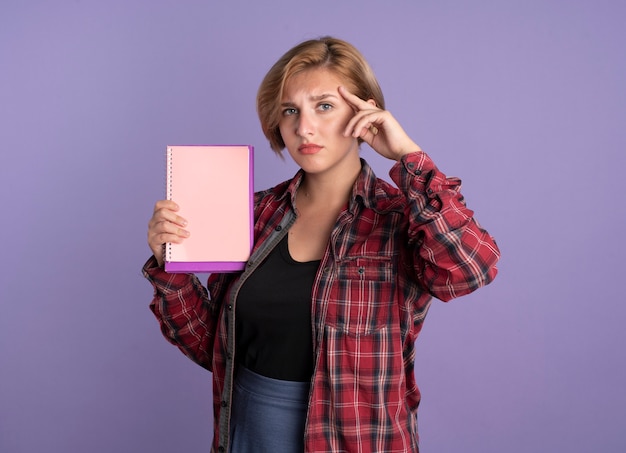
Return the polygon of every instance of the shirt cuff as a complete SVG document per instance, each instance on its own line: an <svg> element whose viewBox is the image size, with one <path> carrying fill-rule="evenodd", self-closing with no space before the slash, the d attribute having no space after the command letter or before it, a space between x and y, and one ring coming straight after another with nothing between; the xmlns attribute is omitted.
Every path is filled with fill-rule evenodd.
<svg viewBox="0 0 626 453"><path fill-rule="evenodd" d="M424 151L417 151L403 156L391 169L389 174L392 179L403 192L406 193L417 191L422 193L426 192L426 186L433 172L436 168L434 163Z"/></svg>
<svg viewBox="0 0 626 453"><path fill-rule="evenodd" d="M145 278L149 280L154 287L156 291L165 294L180 290L188 285L192 278L192 274L182 273L169 273L164 270L164 268L159 266L155 257L151 256L144 265L142 269L142 272Z"/></svg>

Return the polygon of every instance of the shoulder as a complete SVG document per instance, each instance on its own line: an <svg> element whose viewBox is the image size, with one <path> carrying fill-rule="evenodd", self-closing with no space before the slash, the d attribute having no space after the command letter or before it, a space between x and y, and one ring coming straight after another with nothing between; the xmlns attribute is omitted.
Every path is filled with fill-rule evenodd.
<svg viewBox="0 0 626 453"><path fill-rule="evenodd" d="M373 189L371 193L372 201L372 208L380 212L395 211L403 211L406 204L406 199L403 193L399 189L383 179L377 178Z"/></svg>
<svg viewBox="0 0 626 453"><path fill-rule="evenodd" d="M254 205L255 219L268 215L269 212L274 212L280 210L284 210L289 203L291 196L290 191L293 185L293 180L287 180L271 188L256 192L254 196Z"/></svg>
<svg viewBox="0 0 626 453"><path fill-rule="evenodd" d="M255 192L254 197L255 206L258 206L263 203L267 203L272 201L278 199L282 198L287 192L287 190L292 180L286 180L275 186L267 189Z"/></svg>

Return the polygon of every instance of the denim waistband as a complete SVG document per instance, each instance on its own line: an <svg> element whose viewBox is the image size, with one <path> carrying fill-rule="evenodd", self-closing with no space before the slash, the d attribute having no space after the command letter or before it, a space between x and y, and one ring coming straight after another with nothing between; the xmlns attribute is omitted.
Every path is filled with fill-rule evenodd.
<svg viewBox="0 0 626 453"><path fill-rule="evenodd" d="M310 384L309 382L301 382L281 380L268 377L258 374L240 365L237 370L237 374L235 379L235 383L247 391L261 396L283 400L306 403L308 399Z"/></svg>

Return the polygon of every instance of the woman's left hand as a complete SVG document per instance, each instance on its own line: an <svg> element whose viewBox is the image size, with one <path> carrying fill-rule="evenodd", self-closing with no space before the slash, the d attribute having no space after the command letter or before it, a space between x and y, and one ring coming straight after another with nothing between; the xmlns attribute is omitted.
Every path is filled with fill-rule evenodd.
<svg viewBox="0 0 626 453"><path fill-rule="evenodd" d="M409 137L401 126L389 111L378 108L373 100L366 101L349 92L345 87L339 87L339 93L353 109L355 113L354 117L348 122L344 131L344 135L362 139L378 153L389 159L398 160L404 155L412 152L421 151L420 147Z"/></svg>

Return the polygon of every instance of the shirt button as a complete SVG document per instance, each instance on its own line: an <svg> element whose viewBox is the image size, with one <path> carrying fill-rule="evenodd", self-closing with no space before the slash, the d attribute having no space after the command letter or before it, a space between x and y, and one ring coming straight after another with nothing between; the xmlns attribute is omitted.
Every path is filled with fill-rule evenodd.
<svg viewBox="0 0 626 453"><path fill-rule="evenodd" d="M275 229L276 231L280 231L282 230L282 226L278 225Z"/></svg>
<svg viewBox="0 0 626 453"><path fill-rule="evenodd" d="M222 401L221 403L221 407L227 407L228 403L226 401Z"/></svg>
<svg viewBox="0 0 626 453"><path fill-rule="evenodd" d="M221 452L225 452L225 447L221 446L219 446L218 451Z"/></svg>
<svg viewBox="0 0 626 453"><path fill-rule="evenodd" d="M232 304L228 304L228 310L231 311L232 311L233 307Z"/></svg>
<svg viewBox="0 0 626 453"><path fill-rule="evenodd" d="M415 164L414 162L413 162L408 162L407 165L408 168L412 170L413 168L414 170Z"/></svg>
<svg viewBox="0 0 626 453"><path fill-rule="evenodd" d="M363 267L359 267L358 272L358 274L363 275L365 272L365 268Z"/></svg>

